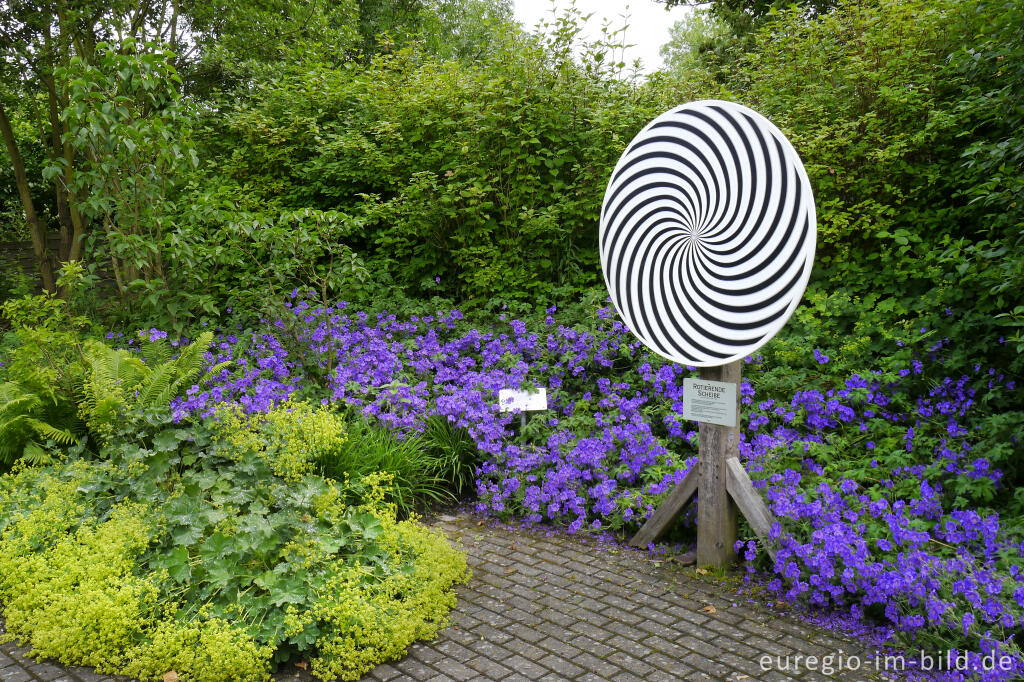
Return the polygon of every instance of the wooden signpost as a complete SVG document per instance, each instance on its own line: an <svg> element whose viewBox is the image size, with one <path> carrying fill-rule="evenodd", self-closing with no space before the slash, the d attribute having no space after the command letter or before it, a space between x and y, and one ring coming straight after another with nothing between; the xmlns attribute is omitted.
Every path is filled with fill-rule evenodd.
<svg viewBox="0 0 1024 682"><path fill-rule="evenodd" d="M700 367L700 379L686 379L684 390L684 417L699 421L699 461L632 539L630 545L643 547L657 540L671 525L694 494L699 495L697 565L723 569L734 557L738 511L744 515L773 557L775 553L768 536L774 518L739 461L742 358L755 352L778 332L798 305L811 271L815 244L815 211L809 182L799 157L784 135L762 115L735 103L709 100L683 105L656 118L637 135L620 158L605 192L599 241L603 274L613 303L631 331L649 348L671 361Z"/></svg>

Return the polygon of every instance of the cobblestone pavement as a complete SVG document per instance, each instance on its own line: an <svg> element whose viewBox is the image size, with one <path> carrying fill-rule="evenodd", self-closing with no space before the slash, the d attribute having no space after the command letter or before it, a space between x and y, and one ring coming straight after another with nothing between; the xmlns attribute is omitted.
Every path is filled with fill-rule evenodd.
<svg viewBox="0 0 1024 682"><path fill-rule="evenodd" d="M458 589L459 603L451 617L452 623L435 641L413 645L403 659L376 667L365 680L613 680L660 680L761 681L874 680L883 679L872 667L868 650L858 643L740 599L727 586L713 583L672 561L651 559L646 554L578 539L489 526L472 515L441 516L432 522L465 548L474 577ZM22 657L26 649L0 643L0 682L108 682L125 679L102 676L81 668L68 669ZM844 670L822 675L822 657L832 655L833 667L854 657L865 664L860 672ZM307 673L293 669L276 674L275 680L309 680ZM788 662L788 672L777 669Z"/></svg>

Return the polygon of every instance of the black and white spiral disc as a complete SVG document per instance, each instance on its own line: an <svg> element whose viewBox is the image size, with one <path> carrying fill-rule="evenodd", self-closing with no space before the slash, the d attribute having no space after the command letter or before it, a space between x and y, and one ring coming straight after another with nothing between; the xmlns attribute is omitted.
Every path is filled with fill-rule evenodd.
<svg viewBox="0 0 1024 682"><path fill-rule="evenodd" d="M606 191L601 214L599 244L603 273L612 301L628 327L649 349L676 362L699 366L722 365L751 354L779 332L798 304L811 273L816 237L816 218L812 192L802 162L785 136L765 117L746 107L731 102L708 100L684 104L657 117L630 142L615 168Z"/></svg>

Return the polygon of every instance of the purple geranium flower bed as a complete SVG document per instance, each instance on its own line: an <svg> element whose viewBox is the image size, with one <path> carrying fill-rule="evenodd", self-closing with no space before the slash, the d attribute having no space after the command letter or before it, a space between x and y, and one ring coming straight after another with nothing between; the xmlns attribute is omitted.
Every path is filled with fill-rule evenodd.
<svg viewBox="0 0 1024 682"><path fill-rule="evenodd" d="M968 374L948 375L943 371L944 341L927 347L908 340L909 347L879 368L853 372L835 366L828 350L810 349L800 386L759 358L748 358L744 369L742 458L779 520L772 532L779 549L774 563L749 539L737 544L751 569L771 574L768 585L786 597L891 626L901 642L957 655L985 680L1013 679L1024 675L1024 658L1013 638L1024 624L1024 547L1018 518L1003 519L989 507L1009 497L1004 472L1020 454L1020 413L1005 408L1020 403L1014 380L981 365ZM221 335L207 357L210 363L233 361L211 384L194 387L172 406L177 417L211 414L220 403L237 403L248 411L262 411L292 396L355 409L402 434L422 430L426 419L437 415L468 431L480 451L476 509L502 519L553 524L572 532L634 532L697 459L696 425L682 420L683 380L695 370L666 362L647 352L606 307L588 327L559 325L554 308L535 329L518 320L500 320L490 329L471 328L458 312L409 318L348 312L346 304L315 306L295 297L287 315L249 331ZM547 387L550 407L520 426L519 416L498 411L498 390Z"/></svg>

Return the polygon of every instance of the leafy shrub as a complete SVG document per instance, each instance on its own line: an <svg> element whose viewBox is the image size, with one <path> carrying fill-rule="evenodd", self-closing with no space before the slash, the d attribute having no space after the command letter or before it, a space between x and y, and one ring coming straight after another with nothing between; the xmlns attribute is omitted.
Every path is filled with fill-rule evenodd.
<svg viewBox="0 0 1024 682"><path fill-rule="evenodd" d="M158 575L140 569L139 557L151 543L154 531L151 507L134 502L114 507L104 521L93 517L76 491L77 484L88 479L85 467L62 472L27 472L5 482L0 497L4 502L3 536L0 542L0 597L5 605L6 629L12 634L26 639L38 655L55 658L66 664L89 665L102 672L122 672L152 680L172 669L188 679L263 681L271 650L256 646L244 631L217 620L183 623L174 620L174 603L161 597ZM44 494L31 505L17 499L16 488L30 484L43 486ZM19 512L25 515L12 522L11 515Z"/></svg>
<svg viewBox="0 0 1024 682"><path fill-rule="evenodd" d="M341 422L329 412L298 404L247 419L231 412L188 429L166 427L160 413L145 415L145 424L122 422L104 447L101 460L80 460L81 447L70 449L68 463L20 472L0 479L0 599L7 607L9 632L28 641L38 653L146 679L159 679L168 669L195 680L263 680L274 663L297 657L312 659L316 675L355 679L378 662L400 655L414 639L434 636L454 604L451 585L465 578L466 560L439 534L410 521L398 522L394 506L387 503L389 476L379 473L335 483L307 473L313 458L345 442Z"/></svg>
<svg viewBox="0 0 1024 682"><path fill-rule="evenodd" d="M393 478L392 501L403 514L408 515L414 508L417 500L437 499L443 495L442 483L431 473L431 462L423 439L415 436L404 438L385 428L371 424L359 417L350 422L348 440L342 448L319 458L317 464L324 475L337 479L343 479L348 476L358 477L377 471L386 472Z"/></svg>
<svg viewBox="0 0 1024 682"><path fill-rule="evenodd" d="M480 454L475 443L466 428L457 426L446 417L432 416L425 420L423 437L434 460L432 468L450 488L455 498L459 498L474 489L476 469L480 462Z"/></svg>
<svg viewBox="0 0 1024 682"><path fill-rule="evenodd" d="M170 197L197 160L190 144L188 119L179 90L181 80L174 67L174 55L155 44L144 44L128 37L117 44L99 42L86 53L73 56L53 74L57 87L65 86L62 122L70 132L65 135L66 152L51 155L51 164L42 172L45 179L67 181L76 220L75 237L84 240L86 258L111 265L120 304L114 315L149 313L161 309L172 324L178 322L178 307L168 299L170 266L164 262L167 237L174 231L174 204ZM78 211L97 228L84 235Z"/></svg>
<svg viewBox="0 0 1024 682"><path fill-rule="evenodd" d="M257 458L278 476L286 480L297 480L310 473L315 463L336 457L349 439L344 420L326 408L312 408L308 403L288 401L269 413L245 415L237 406L224 408L217 413L213 426L214 440L224 442L232 451L231 457L236 461ZM340 478L349 473L365 475L381 470L370 468L362 471L342 470Z"/></svg>
<svg viewBox="0 0 1024 682"><path fill-rule="evenodd" d="M84 372L81 338L93 328L91 321L73 310L74 293L84 275L80 267L70 264L57 281L72 292L65 299L47 293L8 299L0 307L0 315L12 326L0 345L0 467L6 468L23 456L31 463L48 462L47 442L57 445L70 443L86 431L77 416L75 406Z"/></svg>
<svg viewBox="0 0 1024 682"><path fill-rule="evenodd" d="M294 287L314 286L323 305L341 296L373 304L381 292L407 291L412 298L436 294L485 306L494 297L527 302L599 282L595 226L606 180L625 143L654 115L694 94L699 86L680 80L659 79L657 85L609 77L617 68L609 44L585 45L582 66L572 55L581 30L576 18L566 16L548 42L508 28L473 62L439 58L417 47L396 50L361 67L303 63L275 71L202 119L198 135L205 168L182 207L188 214L174 240L182 293L193 302L182 307L217 316L227 308L258 311L270 293L282 295ZM357 287L359 277L364 262L367 286Z"/></svg>
<svg viewBox="0 0 1024 682"><path fill-rule="evenodd" d="M317 459L319 470L326 476L337 479L343 479L348 476L356 478L375 472L386 472L391 478L388 501L396 505L400 516L407 517L422 505L456 501L460 493L470 488L475 447L465 434L436 418L428 419L424 434L397 434L391 430L368 421L365 417L357 416L350 423L347 442L333 452L325 453Z"/></svg>
<svg viewBox="0 0 1024 682"><path fill-rule="evenodd" d="M726 96L757 108L785 131L804 161L816 198L819 242L809 295L830 298L829 310L815 305L819 318L808 320L804 335L811 347L827 345L814 336L825 329L849 335L863 318L858 338L892 327L913 325L916 317L940 317L948 307L963 324L950 337L1012 338L1019 321L1021 263L1024 259L1020 202L1014 189L1021 181L1019 128L1022 72L1008 67L1021 45L1009 35L1019 33L1024 19L1018 2L887 0L871 3L839 2L833 11L810 15L796 7L775 14L752 38L752 50L738 58L725 77ZM976 361L1006 368L1020 360L1005 344L972 349L973 358L955 368L966 373ZM939 320L922 318L916 325L934 328Z"/></svg>

